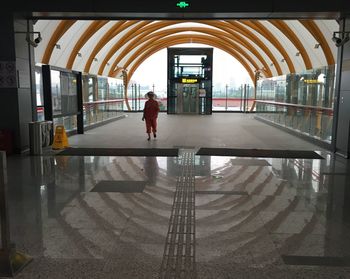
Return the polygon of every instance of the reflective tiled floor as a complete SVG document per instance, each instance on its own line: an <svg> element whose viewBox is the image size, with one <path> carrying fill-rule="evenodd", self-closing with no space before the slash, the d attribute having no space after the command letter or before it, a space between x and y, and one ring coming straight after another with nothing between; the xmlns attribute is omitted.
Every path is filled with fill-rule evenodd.
<svg viewBox="0 0 350 279"><path fill-rule="evenodd" d="M16 278L350 278L350 168L346 161L321 151L324 160L253 158L194 156L195 150L180 150L180 157L93 157L45 156L41 157L13 156L8 158L8 184L11 233L18 250L33 256L33 261ZM143 191L127 192L90 192L99 181L133 181L146 182ZM184 193L189 181L194 181L194 210L190 209L192 192ZM186 163L184 159L186 153L194 157ZM187 216L173 217L179 212L186 212ZM172 231L177 225L178 233L173 237Z"/></svg>
<svg viewBox="0 0 350 279"><path fill-rule="evenodd" d="M129 147L153 148L182 146L179 157L53 156L54 152L48 152L46 156L9 156L8 161L8 200L12 243L16 244L17 250L29 254L34 260L18 274L17 278L181 278L279 278L350 278L350 163L311 144L244 115L236 114L218 114L210 116L176 116L160 115L158 140L146 141L141 114L132 114L127 118L69 138L72 147ZM218 147L272 149L317 150L326 159L293 159L194 156L199 147Z"/></svg>

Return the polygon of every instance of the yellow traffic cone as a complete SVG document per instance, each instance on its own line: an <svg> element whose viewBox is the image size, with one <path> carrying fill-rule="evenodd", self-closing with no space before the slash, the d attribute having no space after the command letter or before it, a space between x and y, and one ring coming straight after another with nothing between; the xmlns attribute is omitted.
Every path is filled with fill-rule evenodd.
<svg viewBox="0 0 350 279"><path fill-rule="evenodd" d="M66 134L65 129L63 125L57 125L55 130L55 134L54 139L52 146L52 149L62 149L68 147L69 147L68 140L68 138Z"/></svg>

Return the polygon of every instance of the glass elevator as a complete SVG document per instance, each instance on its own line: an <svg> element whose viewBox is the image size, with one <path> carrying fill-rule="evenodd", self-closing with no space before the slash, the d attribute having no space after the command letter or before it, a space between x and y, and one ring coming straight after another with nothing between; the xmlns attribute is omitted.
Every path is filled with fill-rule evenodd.
<svg viewBox="0 0 350 279"><path fill-rule="evenodd" d="M212 114L212 72L213 48L168 48L168 73L167 100L168 114Z"/></svg>

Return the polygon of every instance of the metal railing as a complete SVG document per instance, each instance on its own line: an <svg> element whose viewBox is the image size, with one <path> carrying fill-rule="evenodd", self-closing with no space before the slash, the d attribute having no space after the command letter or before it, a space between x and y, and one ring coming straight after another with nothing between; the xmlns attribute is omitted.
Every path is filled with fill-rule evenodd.
<svg viewBox="0 0 350 279"><path fill-rule="evenodd" d="M99 101L87 102L83 103L84 125L85 127L111 119L123 115L124 105L123 107L124 101L123 99L114 99L110 100L103 100ZM77 129L77 120L75 115L70 116L66 116L62 117L54 118L54 125L64 125L66 131L72 131ZM37 107L38 120L43 121L44 119L44 107Z"/></svg>
<svg viewBox="0 0 350 279"><path fill-rule="evenodd" d="M333 117L333 109L329 108L296 104L268 101L256 100L256 108L257 116L261 118L272 122L291 129L298 132L329 143L331 142Z"/></svg>
<svg viewBox="0 0 350 279"><path fill-rule="evenodd" d="M83 103L84 115L84 126L88 126L108 120L123 115L123 109L124 99L113 99L111 100L106 100L98 101Z"/></svg>

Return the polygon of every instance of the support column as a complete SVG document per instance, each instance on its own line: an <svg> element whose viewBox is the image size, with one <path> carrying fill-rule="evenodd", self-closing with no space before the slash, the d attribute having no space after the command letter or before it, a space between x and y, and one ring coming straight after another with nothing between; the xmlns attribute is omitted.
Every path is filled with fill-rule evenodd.
<svg viewBox="0 0 350 279"><path fill-rule="evenodd" d="M340 155L349 159L350 155L350 41L343 45L338 48L337 66L336 73L336 90L335 105L334 109L335 113L333 128L333 143L334 151ZM350 16L339 21L340 27L340 32L350 32Z"/></svg>
<svg viewBox="0 0 350 279"><path fill-rule="evenodd" d="M10 234L10 224L8 208L7 181L7 168L6 155L4 151L0 151L0 230L0 240L1 238L0 247L0 277L12 277L16 274L25 266L32 261L32 258L29 256L20 252L16 251L15 246L11 241Z"/></svg>
<svg viewBox="0 0 350 279"><path fill-rule="evenodd" d="M29 149L29 132L28 123L36 120L35 103L35 93L34 66L34 54L33 47L29 47L26 38L26 34L22 32L33 31L33 24L25 19L15 18L12 13L4 13L0 13L0 25L1 23L0 35L2 39L0 42L0 129L6 129L11 131L13 136L13 146L14 152L19 153L23 152Z"/></svg>

